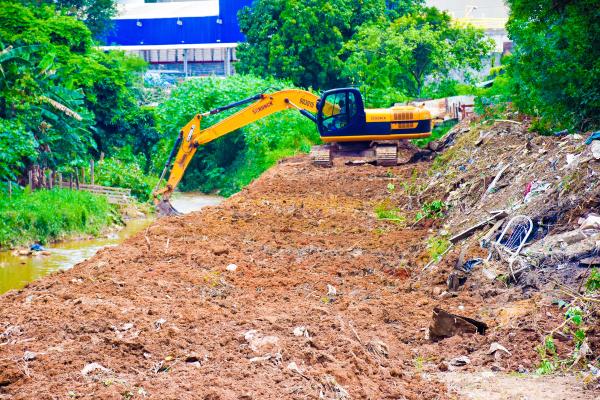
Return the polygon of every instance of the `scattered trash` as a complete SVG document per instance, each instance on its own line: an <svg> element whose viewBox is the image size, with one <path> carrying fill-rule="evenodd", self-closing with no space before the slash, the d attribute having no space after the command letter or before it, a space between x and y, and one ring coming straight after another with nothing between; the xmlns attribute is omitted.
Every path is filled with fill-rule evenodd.
<svg viewBox="0 0 600 400"><path fill-rule="evenodd" d="M586 138L585 144L588 145L592 144L593 141L597 141L600 140L600 131L592 133L587 139Z"/></svg>
<svg viewBox="0 0 600 400"><path fill-rule="evenodd" d="M503 346L497 342L493 342L490 346L489 350L487 352L488 355L493 355L497 359L501 357L502 352L507 353L505 354L511 355L510 351L508 350Z"/></svg>
<svg viewBox="0 0 600 400"><path fill-rule="evenodd" d="M546 182L533 182L529 185L529 189L525 195L524 200L525 203L529 203L533 198L547 191L551 186L551 184Z"/></svg>
<svg viewBox="0 0 600 400"><path fill-rule="evenodd" d="M579 159L579 155L571 154L566 154L566 165L568 166L572 164L578 160Z"/></svg>
<svg viewBox="0 0 600 400"><path fill-rule="evenodd" d="M459 334L484 334L488 327L485 323L474 319L453 314L436 307L433 311L432 324L429 328L429 338L433 341L438 341Z"/></svg>
<svg viewBox="0 0 600 400"><path fill-rule="evenodd" d="M337 291L335 287L329 284L327 284L327 295L330 296L335 296L337 295Z"/></svg>
<svg viewBox="0 0 600 400"><path fill-rule="evenodd" d="M533 221L528 217L523 215L519 215L512 218L508 223L497 240L491 243L491 248L487 260L488 261L493 257L494 253L498 254L501 259L505 259L506 255L508 257L507 261L514 280L515 274L512 267L514 263L519 255L521 250L527 241L533 229Z"/></svg>
<svg viewBox="0 0 600 400"><path fill-rule="evenodd" d="M460 356L458 357L454 358L448 363L452 366L459 367L464 366L471 363L469 357L465 356Z"/></svg>
<svg viewBox="0 0 600 400"><path fill-rule="evenodd" d="M43 251L47 250L41 245L42 244L36 243L32 245L31 244L30 250L33 251Z"/></svg>
<svg viewBox="0 0 600 400"><path fill-rule="evenodd" d="M23 360L26 361L32 361L36 359L37 355L36 353L29 351L25 351L25 352L23 356Z"/></svg>
<svg viewBox="0 0 600 400"><path fill-rule="evenodd" d="M556 132L554 132L553 135L558 137L563 136L565 136L569 134L569 131L566 129Z"/></svg>
<svg viewBox="0 0 600 400"><path fill-rule="evenodd" d="M591 151L593 156L596 160L600 159L600 142L599 140L595 140L597 141L594 141L590 147L591 147Z"/></svg>
<svg viewBox="0 0 600 400"><path fill-rule="evenodd" d="M90 373L98 371L104 373L111 373L111 370L108 369L98 363L94 362L86 365L84 367L81 371L82 376L88 376Z"/></svg>
<svg viewBox="0 0 600 400"><path fill-rule="evenodd" d="M483 263L483 259L481 258L475 258L467 261L462 265L461 269L465 272L469 273L475 266L480 264Z"/></svg>
<svg viewBox="0 0 600 400"><path fill-rule="evenodd" d="M167 322L166 319L162 318L160 318L160 319L154 322L154 326L157 331L161 329L162 325Z"/></svg>
<svg viewBox="0 0 600 400"><path fill-rule="evenodd" d="M231 272L235 272L237 269L238 268L236 264L229 264L228 266L227 264L226 270Z"/></svg>
<svg viewBox="0 0 600 400"><path fill-rule="evenodd" d="M471 236L473 234L478 230L499 219L505 218L507 215L504 210L497 212L493 215L478 223L455 235L448 240L454 244L461 240Z"/></svg>

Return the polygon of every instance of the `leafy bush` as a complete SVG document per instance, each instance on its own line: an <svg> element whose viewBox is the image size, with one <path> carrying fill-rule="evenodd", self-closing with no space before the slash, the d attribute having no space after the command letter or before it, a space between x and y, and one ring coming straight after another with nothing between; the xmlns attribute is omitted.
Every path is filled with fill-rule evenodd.
<svg viewBox="0 0 600 400"><path fill-rule="evenodd" d="M150 199L152 190L158 179L158 177L146 175L142 167L143 163L139 158L131 155L130 151L126 148L125 150L121 150L114 158L109 158L97 163L95 169L95 183L99 185L117 187L127 188L131 189L131 194L141 201L146 201Z"/></svg>
<svg viewBox="0 0 600 400"><path fill-rule="evenodd" d="M183 190L200 190L204 192L219 190L222 195L229 195L236 192L282 158L300 152L308 152L312 144L319 141L319 135L315 125L295 110L287 110L270 116L222 137L199 148L186 173L179 188ZM186 81L173 90L171 97L157 108L158 129L164 138L158 145L160 155L154 159L154 171L160 171L182 126L186 124L195 114L237 101L265 91L275 91L280 89L293 87L289 82L272 79L263 79L248 75L236 75L223 79L214 77L197 79ZM203 129L219 121L237 110L232 110L204 118L201 125Z"/></svg>
<svg viewBox="0 0 600 400"><path fill-rule="evenodd" d="M12 197L0 196L0 248L8 248L38 241L44 243L62 238L74 234L89 234L96 235L105 227L118 222L120 217L104 196L98 196L87 192L57 189L51 190L42 190L31 193L27 191L14 192Z"/></svg>

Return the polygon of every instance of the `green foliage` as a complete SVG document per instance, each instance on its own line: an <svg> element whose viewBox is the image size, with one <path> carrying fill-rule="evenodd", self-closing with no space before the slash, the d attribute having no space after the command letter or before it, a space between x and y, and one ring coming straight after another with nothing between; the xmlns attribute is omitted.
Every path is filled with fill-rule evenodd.
<svg viewBox="0 0 600 400"><path fill-rule="evenodd" d="M445 213L448 209L448 204L440 200L435 200L431 202L425 202L422 206L421 211L417 212L414 220L419 221L424 218L431 219L438 219L444 217Z"/></svg>
<svg viewBox="0 0 600 400"><path fill-rule="evenodd" d="M255 0L251 7L244 7L238 14L240 29L245 34L247 42L239 45L237 52L240 61L236 67L239 72L254 74L258 76L289 79L297 86L324 89L342 86L346 83L340 73L343 65L343 58L338 54L342 48L343 44L353 36L357 28L364 24L393 19L412 11L422 6L423 0L400 1L396 0L334 0L325 2L318 0Z"/></svg>
<svg viewBox="0 0 600 400"><path fill-rule="evenodd" d="M158 177L146 175L143 167L144 163L141 157L137 157L132 154L130 148L127 147L122 149L113 158L109 158L97 163L95 167L95 180L97 185L130 188L132 195L141 201L149 201L152 190L158 181Z"/></svg>
<svg viewBox="0 0 600 400"><path fill-rule="evenodd" d="M453 23L449 15L434 8L423 8L416 12L403 16L392 22L382 21L361 26L354 37L344 44L342 54L347 57L342 74L354 84L361 86L366 93L367 103L377 106L389 105L379 98L376 91L374 96L372 90L398 90L408 96L420 97L426 80L444 80L452 69L481 68L482 59L492 48L491 41L485 37L483 31L470 26L459 26Z"/></svg>
<svg viewBox="0 0 600 400"><path fill-rule="evenodd" d="M42 243L63 238L68 235L77 234L98 234L102 228L118 222L119 218L114 209L103 196L97 196L86 192L56 189L52 190L42 190L31 193L27 191L15 192L12 197L0 196L0 248L8 248L38 241Z"/></svg>
<svg viewBox="0 0 600 400"><path fill-rule="evenodd" d="M585 284L587 291L592 292L596 292L600 290L600 271L596 268L595 268L591 270L590 275L587 280Z"/></svg>
<svg viewBox="0 0 600 400"><path fill-rule="evenodd" d="M0 1L0 91L0 137L11 137L11 144L0 143L0 180L13 179L34 163L53 168L65 165L82 165L87 162L90 153L97 158L101 151L109 155L115 147L121 147L134 141L134 133L141 132L146 139L153 134L144 127L130 123L138 116L131 116L138 107L138 74L146 65L140 58L126 56L121 52L104 53L94 48L91 33L84 23L51 6L39 5L27 7L19 3ZM83 6L92 2L72 2ZM137 147L142 153L147 149Z"/></svg>
<svg viewBox="0 0 600 400"><path fill-rule="evenodd" d="M405 225L406 221L406 217L404 216L399 208L393 206L392 202L389 200L385 200L375 205L374 210L376 217L380 220L390 221L391 222L402 225Z"/></svg>
<svg viewBox="0 0 600 400"><path fill-rule="evenodd" d="M442 256L450 246L452 244L444 237L437 237L433 236L428 239L427 243L427 247L429 255L431 260L435 260L436 262L440 260Z"/></svg>
<svg viewBox="0 0 600 400"><path fill-rule="evenodd" d="M180 188L184 190L198 189L205 192L209 192L220 189L223 196L235 193L283 157L292 155L300 151L308 152L312 144L319 141L318 132L314 124L294 110L288 110L270 116L222 137L199 148L184 177ZM258 93L292 87L290 82L272 79L263 79L248 75L235 75L224 79L218 78L205 78L186 81L173 90L171 97L157 108L158 129L164 138L158 145L161 157L155 157L154 170L161 170L181 127L187 123L197 113L202 112L249 97ZM203 129L221 120L236 110L226 112L204 118L201 125Z"/></svg>
<svg viewBox="0 0 600 400"><path fill-rule="evenodd" d="M539 374L547 374L566 366L570 368L581 361L588 355L589 348L586 343L587 337L586 332L587 328L585 325L591 316L590 312L579 306L573 304L569 305L562 300L558 302L559 307L568 306L564 316L564 322L544 338L544 343L537 348L540 359L540 364L536 372ZM553 336L560 328L562 337L571 336L573 343L573 348L570 353L566 358L562 358L558 353Z"/></svg>
<svg viewBox="0 0 600 400"><path fill-rule="evenodd" d="M511 38L515 44L512 58L509 63L508 73L512 78L514 88L513 99L520 110L538 117L554 128L589 129L600 126L600 90L598 84L600 80L600 47L597 42L600 35L600 8L596 0L562 1L508 0L511 11L507 27Z"/></svg>
<svg viewBox="0 0 600 400"><path fill-rule="evenodd" d="M57 6L67 15L76 17L85 23L88 28L95 37L99 37L106 33L108 29L112 28L112 23L111 19L116 15L116 0L19 0L21 3L35 7L43 3Z"/></svg>

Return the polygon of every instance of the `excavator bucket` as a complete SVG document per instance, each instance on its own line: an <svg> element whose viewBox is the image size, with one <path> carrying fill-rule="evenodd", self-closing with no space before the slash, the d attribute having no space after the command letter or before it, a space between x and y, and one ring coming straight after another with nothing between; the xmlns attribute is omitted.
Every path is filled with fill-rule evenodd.
<svg viewBox="0 0 600 400"><path fill-rule="evenodd" d="M168 199L162 199L156 204L156 208L158 216L160 217L167 216L171 216L182 215L182 213L176 210L173 206L169 201Z"/></svg>

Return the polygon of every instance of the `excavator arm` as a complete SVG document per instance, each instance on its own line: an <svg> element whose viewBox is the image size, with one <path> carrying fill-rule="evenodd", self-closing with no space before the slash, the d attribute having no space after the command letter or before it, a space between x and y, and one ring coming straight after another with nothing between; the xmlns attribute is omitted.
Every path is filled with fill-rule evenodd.
<svg viewBox="0 0 600 400"><path fill-rule="evenodd" d="M319 99L316 95L307 91L294 89L289 89L267 94L261 94L200 114L195 115L180 131L176 141L153 193L155 203L161 214L172 214L177 212L169 203L169 198L184 174L198 147L274 113L284 110L295 108L308 118L316 122L315 118L312 113L317 113L317 103ZM248 103L252 103L224 119L205 129L201 129L202 118ZM171 166L171 170L165 188L159 189L161 183L167 171Z"/></svg>

